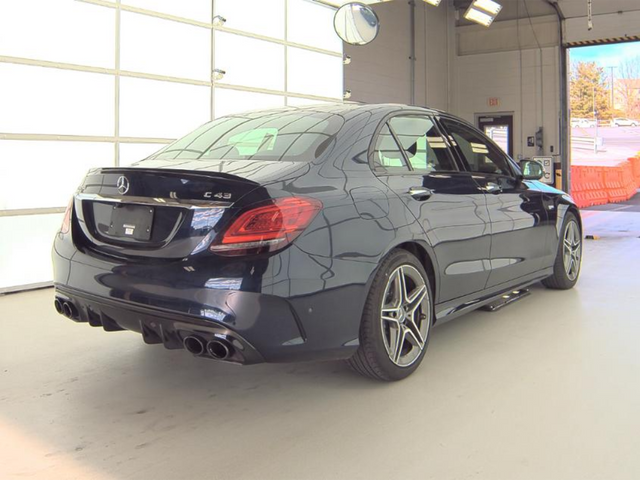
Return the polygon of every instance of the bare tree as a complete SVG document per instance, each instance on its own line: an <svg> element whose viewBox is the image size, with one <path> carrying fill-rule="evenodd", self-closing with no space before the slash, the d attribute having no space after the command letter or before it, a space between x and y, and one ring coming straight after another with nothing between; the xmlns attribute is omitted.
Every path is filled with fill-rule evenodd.
<svg viewBox="0 0 640 480"><path fill-rule="evenodd" d="M637 119L640 118L640 56L636 56L625 60L620 63L618 70L618 77L615 82L615 88L620 110L623 111L626 117Z"/></svg>

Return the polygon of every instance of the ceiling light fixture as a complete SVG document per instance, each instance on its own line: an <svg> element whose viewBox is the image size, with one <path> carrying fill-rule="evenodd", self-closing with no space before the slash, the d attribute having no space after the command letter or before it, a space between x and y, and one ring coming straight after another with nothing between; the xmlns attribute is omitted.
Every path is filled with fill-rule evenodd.
<svg viewBox="0 0 640 480"><path fill-rule="evenodd" d="M333 7L338 8L348 3L354 3L348 0L311 0L317 3ZM361 3L369 5L374 4L388 2L392 0L361 0L356 3Z"/></svg>
<svg viewBox="0 0 640 480"><path fill-rule="evenodd" d="M441 0L424 0L425 2L429 4L437 7L441 2Z"/></svg>
<svg viewBox="0 0 640 480"><path fill-rule="evenodd" d="M487 27L491 25L502 8L500 4L492 0L474 0L465 13L464 18Z"/></svg>
<svg viewBox="0 0 640 480"><path fill-rule="evenodd" d="M473 2L473 6L493 15L494 17L502 10L502 5L492 0L476 0Z"/></svg>

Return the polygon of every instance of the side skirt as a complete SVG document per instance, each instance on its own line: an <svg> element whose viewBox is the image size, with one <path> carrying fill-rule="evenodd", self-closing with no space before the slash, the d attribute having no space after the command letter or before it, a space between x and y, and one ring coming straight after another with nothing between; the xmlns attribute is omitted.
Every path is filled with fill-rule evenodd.
<svg viewBox="0 0 640 480"><path fill-rule="evenodd" d="M488 291L480 292L483 296L477 297L478 293L468 296L452 300L435 306L436 312L436 324L440 324L458 317L464 314L500 300L503 294L517 290L521 290L548 277L553 274L553 268L549 268L524 277L523 277L516 283L497 286Z"/></svg>

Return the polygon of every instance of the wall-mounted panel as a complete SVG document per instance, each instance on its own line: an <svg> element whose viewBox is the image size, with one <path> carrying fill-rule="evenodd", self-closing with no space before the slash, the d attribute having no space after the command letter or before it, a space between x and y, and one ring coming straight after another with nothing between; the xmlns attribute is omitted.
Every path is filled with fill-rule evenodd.
<svg viewBox="0 0 640 480"><path fill-rule="evenodd" d="M1 0L0 5L0 55L11 56L108 68L114 68L115 50L115 10L75 1L61 0Z"/></svg>
<svg viewBox="0 0 640 480"><path fill-rule="evenodd" d="M211 0L122 0L122 5L128 5L148 10L167 14L208 23L211 19Z"/></svg>
<svg viewBox="0 0 640 480"><path fill-rule="evenodd" d="M125 167L129 166L134 163L145 158L158 151L166 145L161 144L144 143L121 143L119 146L119 165Z"/></svg>
<svg viewBox="0 0 640 480"><path fill-rule="evenodd" d="M121 15L121 43L120 63L121 69L125 70L207 81L210 79L210 30L205 28L139 14L123 11Z"/></svg>
<svg viewBox="0 0 640 480"><path fill-rule="evenodd" d="M167 138L178 138L210 119L210 87L124 77L120 81L120 136Z"/></svg>
<svg viewBox="0 0 640 480"><path fill-rule="evenodd" d="M214 5L215 9L215 15L219 15L226 19L224 26L231 29L244 31L279 39L283 39L285 31L285 0L216 0Z"/></svg>
<svg viewBox="0 0 640 480"><path fill-rule="evenodd" d="M251 110L284 107L284 96L234 90L221 88L215 90L215 116L218 117L235 113L240 113Z"/></svg>
<svg viewBox="0 0 640 480"><path fill-rule="evenodd" d="M342 58L291 47L287 49L288 59L288 77L287 90L295 93L338 98L342 98L342 71L343 65Z"/></svg>
<svg viewBox="0 0 640 480"><path fill-rule="evenodd" d="M114 166L114 147L113 143L91 142L2 140L0 140L0 178L5 179L0 194L0 210L66 207L72 194L80 184L89 168L104 166Z"/></svg>
<svg viewBox="0 0 640 480"><path fill-rule="evenodd" d="M2 87L0 91L0 133L28 133L109 136L114 135L114 77L109 75L13 64L0 63L0 76Z"/></svg>
<svg viewBox="0 0 640 480"><path fill-rule="evenodd" d="M335 9L324 5L306 0L288 0L288 4L287 37L288 41L323 49L338 52L342 52L342 42L335 32L333 26L333 18L335 13Z"/></svg>
<svg viewBox="0 0 640 480"><path fill-rule="evenodd" d="M284 46L274 43L219 31L215 31L215 67L226 72L223 78L219 83L277 90L284 90Z"/></svg>
<svg viewBox="0 0 640 480"><path fill-rule="evenodd" d="M63 214L50 214L4 217L0 217L0 232L5 232L0 238L0 290L23 285L28 285L51 281L52 277L51 246L62 222Z"/></svg>

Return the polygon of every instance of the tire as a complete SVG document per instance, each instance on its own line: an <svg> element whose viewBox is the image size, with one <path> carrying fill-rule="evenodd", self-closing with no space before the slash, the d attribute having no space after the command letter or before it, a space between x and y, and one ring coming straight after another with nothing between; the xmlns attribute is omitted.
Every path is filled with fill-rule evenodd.
<svg viewBox="0 0 640 480"><path fill-rule="evenodd" d="M568 212L564 221L559 239L556 259L554 263L554 271L553 275L541 281L545 287L552 289L566 290L574 287L578 280L581 268L582 254L582 234L579 223L575 214ZM567 261L571 262L572 267L567 265Z"/></svg>
<svg viewBox="0 0 640 480"><path fill-rule="evenodd" d="M407 251L398 249L391 252L382 262L371 285L364 308L360 329L360 345L357 351L348 361L353 369L363 375L379 381L396 381L406 378L414 372L423 360L428 344L434 315L433 296L428 277L423 266L417 258ZM409 292L402 295L400 291Z"/></svg>

